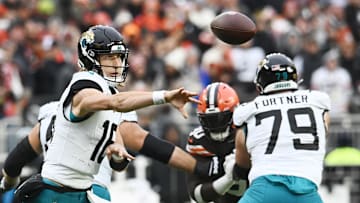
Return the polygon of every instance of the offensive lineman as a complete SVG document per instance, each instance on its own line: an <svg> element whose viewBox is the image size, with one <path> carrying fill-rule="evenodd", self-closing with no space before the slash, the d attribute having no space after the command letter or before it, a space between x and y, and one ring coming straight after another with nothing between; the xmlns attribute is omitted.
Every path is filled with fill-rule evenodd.
<svg viewBox="0 0 360 203"><path fill-rule="evenodd" d="M192 199L199 203L204 202L229 203L236 202L246 189L247 184L247 180L235 180L232 174L232 170L234 166L235 160L234 152L235 146L235 130L232 124L232 117L235 107L239 105L239 99L234 89L225 83L217 82L208 85L201 93L199 98L200 102L197 109L198 113L198 117L201 125L190 132L186 148L188 152L194 156L198 162L207 162L214 160L224 164L224 168L213 168L218 171L214 176L205 178L190 174L188 180L188 189Z"/></svg>
<svg viewBox="0 0 360 203"><path fill-rule="evenodd" d="M298 82L296 68L291 60L285 55L278 53L274 53L266 56L259 64L255 80L260 95L250 102L239 106L234 112L233 119L235 126L246 128L246 134L241 130L237 130L236 145L236 165L233 171L242 178L249 178L250 186L239 201L241 203L287 203L291 202L306 203L322 203L321 198L317 190L321 181L325 151L326 137L329 121L330 100L328 95L322 92L306 90L298 90Z"/></svg>

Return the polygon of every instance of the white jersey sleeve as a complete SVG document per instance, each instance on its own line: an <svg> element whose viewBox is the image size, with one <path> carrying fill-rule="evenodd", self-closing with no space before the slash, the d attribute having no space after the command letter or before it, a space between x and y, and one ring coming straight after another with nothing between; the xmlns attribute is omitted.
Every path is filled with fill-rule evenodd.
<svg viewBox="0 0 360 203"><path fill-rule="evenodd" d="M256 113L256 109L253 102L249 102L251 103L244 103L240 105L237 106L234 111L233 116L233 122L236 127L240 127L240 126L244 125L248 118L252 117L250 116Z"/></svg>
<svg viewBox="0 0 360 203"><path fill-rule="evenodd" d="M331 101L329 95L323 92L312 90L311 91L311 98L314 102L314 106L315 105L319 108L323 109L327 111L330 111L331 109Z"/></svg>

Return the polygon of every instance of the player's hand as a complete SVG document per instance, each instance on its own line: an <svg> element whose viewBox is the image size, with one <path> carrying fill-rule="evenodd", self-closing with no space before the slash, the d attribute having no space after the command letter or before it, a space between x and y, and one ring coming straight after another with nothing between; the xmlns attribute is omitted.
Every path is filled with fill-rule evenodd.
<svg viewBox="0 0 360 203"><path fill-rule="evenodd" d="M0 194L1 194L16 187L19 183L20 181L19 177L13 178L10 177L5 174L4 175L1 179L0 184Z"/></svg>
<svg viewBox="0 0 360 203"><path fill-rule="evenodd" d="M133 160L136 158L131 155L130 155L122 144L116 143L114 143L110 145L106 148L106 154L110 161L111 157L117 157L115 158L119 161L122 161L119 159L127 159L129 161Z"/></svg>
<svg viewBox="0 0 360 203"><path fill-rule="evenodd" d="M235 163L235 154L233 153L230 154L225 157L225 160L223 164L224 169L225 173L225 175L227 175L230 179L234 179L233 176L233 170Z"/></svg>
<svg viewBox="0 0 360 203"><path fill-rule="evenodd" d="M197 95L197 93L186 90L183 88L178 88L178 89L167 91L165 93L165 100L170 103L173 107L179 110L184 117L184 118L188 118L188 114L185 110L184 107L187 102L192 102L197 103L197 104L201 102L193 97Z"/></svg>
<svg viewBox="0 0 360 203"><path fill-rule="evenodd" d="M198 160L195 167L194 174L205 178L210 177L217 176L222 173L223 173L224 169L223 166L223 162L224 160L222 158L215 156L209 161L200 161Z"/></svg>

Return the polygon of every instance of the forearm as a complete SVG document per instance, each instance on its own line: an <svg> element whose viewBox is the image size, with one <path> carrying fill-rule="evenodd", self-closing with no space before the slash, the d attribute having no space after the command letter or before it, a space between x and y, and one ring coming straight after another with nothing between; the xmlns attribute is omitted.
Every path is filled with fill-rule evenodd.
<svg viewBox="0 0 360 203"><path fill-rule="evenodd" d="M152 92L122 92L112 96L111 103L110 102L111 107L110 108L120 112L127 112L131 111L145 107L150 106L154 104L152 94Z"/></svg>
<svg viewBox="0 0 360 203"><path fill-rule="evenodd" d="M134 91L122 92L112 95L106 95L96 90L91 89L89 90L83 90L76 95L75 96L75 101L73 106L73 110L76 115L84 115L88 113L103 110L114 110L120 112L127 112L131 111L156 104L166 103L165 96L165 92L157 91L152 92L140 91ZM78 109L78 113L75 111Z"/></svg>
<svg viewBox="0 0 360 203"><path fill-rule="evenodd" d="M192 156L180 148L179 147L175 147L175 149L173 152L169 161L169 165L185 171L189 173L194 173L195 171L196 166L197 162Z"/></svg>
<svg viewBox="0 0 360 203"><path fill-rule="evenodd" d="M245 136L242 129L238 129L236 135L235 146L236 150L235 154L236 160L236 164L244 168L250 168L251 166L250 156L246 148L245 140Z"/></svg>

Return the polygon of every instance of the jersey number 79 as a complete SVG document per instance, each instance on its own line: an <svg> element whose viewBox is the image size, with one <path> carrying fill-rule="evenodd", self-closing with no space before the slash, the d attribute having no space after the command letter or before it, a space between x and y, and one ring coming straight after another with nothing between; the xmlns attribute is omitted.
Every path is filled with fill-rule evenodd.
<svg viewBox="0 0 360 203"><path fill-rule="evenodd" d="M319 137L317 136L316 123L313 111L311 108L306 107L304 108L300 108L288 109L287 113L289 125L292 132L296 134L301 133L306 133L311 134L315 137L312 143L302 144L300 138L293 139L293 145L295 149L300 150L319 150ZM282 120L281 110L273 110L260 113L255 116L256 120L256 126L260 125L262 119L273 116L274 118L270 139L266 149L265 154L272 154L275 147L277 141ZM310 122L310 126L298 126L296 120L295 116L303 114L308 115Z"/></svg>

